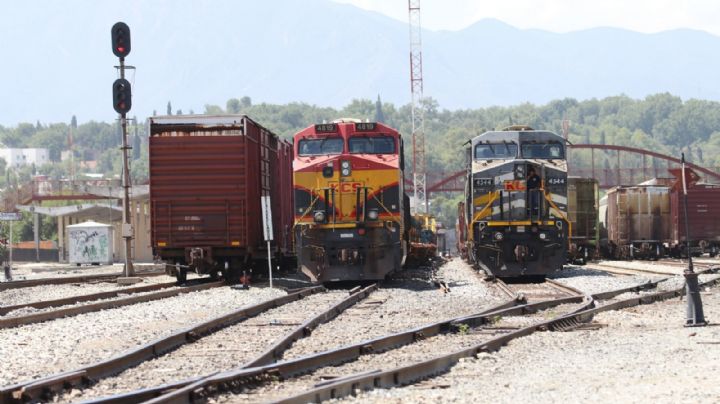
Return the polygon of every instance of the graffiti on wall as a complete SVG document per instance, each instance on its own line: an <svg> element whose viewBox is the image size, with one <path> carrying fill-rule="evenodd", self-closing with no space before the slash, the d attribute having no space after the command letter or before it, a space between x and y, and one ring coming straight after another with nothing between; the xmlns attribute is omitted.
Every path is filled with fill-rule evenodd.
<svg viewBox="0 0 720 404"><path fill-rule="evenodd" d="M96 263L109 261L109 246L108 233L95 230L74 230L69 233L69 256L70 262L79 263Z"/></svg>

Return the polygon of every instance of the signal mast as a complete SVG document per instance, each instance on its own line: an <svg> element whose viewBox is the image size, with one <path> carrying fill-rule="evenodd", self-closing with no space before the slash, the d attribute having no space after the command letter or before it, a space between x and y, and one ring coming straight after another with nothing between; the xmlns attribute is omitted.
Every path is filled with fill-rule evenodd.
<svg viewBox="0 0 720 404"><path fill-rule="evenodd" d="M408 0L409 18L410 56L411 109L412 117L413 174L415 212L428 213L429 209L426 191L425 141L424 126L424 111L422 106L423 90L422 65L421 29L420 10L420 0Z"/></svg>

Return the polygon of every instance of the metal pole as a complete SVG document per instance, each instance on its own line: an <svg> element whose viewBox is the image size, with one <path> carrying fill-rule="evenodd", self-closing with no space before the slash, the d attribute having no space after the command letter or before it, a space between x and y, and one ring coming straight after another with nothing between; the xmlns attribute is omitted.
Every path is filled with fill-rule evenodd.
<svg viewBox="0 0 720 404"><path fill-rule="evenodd" d="M40 246L39 223L39 214L35 212L33 214L33 220L34 240L36 256L36 262L40 262Z"/></svg>
<svg viewBox="0 0 720 404"><path fill-rule="evenodd" d="M267 243L268 257L268 266L269 284L270 288L273 288L273 277L272 273L271 252L271 243L268 239Z"/></svg>
<svg viewBox="0 0 720 404"><path fill-rule="evenodd" d="M125 242L125 268L124 273L125 277L130 277L135 275L134 269L131 257L132 237L132 231L130 211L130 180L128 158L127 121L125 113L122 113L120 119L122 131L122 143L123 165L123 186L124 190L123 205L123 220L122 231ZM120 57L120 78L125 79L125 69L124 58Z"/></svg>
<svg viewBox="0 0 720 404"><path fill-rule="evenodd" d="M13 264L13 221L10 221L10 225L9 246L9 264L10 270L12 270Z"/></svg>
<svg viewBox="0 0 720 404"><path fill-rule="evenodd" d="M691 252L690 239L688 216L687 188L685 172L685 157L683 152L681 161L682 165L683 204L686 236L686 249L688 257L688 267L684 274L686 282L687 307L686 326L703 326L707 324L704 318L703 308L698 281L698 275L694 272L693 261Z"/></svg>

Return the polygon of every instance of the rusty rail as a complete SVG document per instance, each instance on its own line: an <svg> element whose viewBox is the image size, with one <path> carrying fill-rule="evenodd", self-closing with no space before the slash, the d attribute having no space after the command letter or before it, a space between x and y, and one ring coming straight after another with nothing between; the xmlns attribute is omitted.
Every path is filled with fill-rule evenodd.
<svg viewBox="0 0 720 404"><path fill-rule="evenodd" d="M256 368L243 369L215 374L179 383L142 390L120 396L115 396L94 401L104 403L135 402L149 400L153 403L191 402L222 389L255 384L273 380L277 378L285 379L309 372L318 368L335 365L355 360L362 355L377 353L398 348L432 336L457 330L461 324L476 327L490 323L499 316L521 315L540 311L563 304L586 302L582 309L590 308L595 298L608 299L627 292L644 290L655 287L660 281L656 281L593 295L592 299L579 295L566 297L529 304L517 298L476 315L465 316L430 324L398 333L296 359ZM561 329L569 327L566 321L557 321L546 326L551 329ZM329 386L340 381L333 381ZM314 399L305 397L301 399Z"/></svg>
<svg viewBox="0 0 720 404"><path fill-rule="evenodd" d="M0 282L0 291L13 289L49 285L55 285L73 283L81 283L95 281L111 281L117 278L125 275L121 273L116 273L114 274L102 274L86 275L65 277L43 278L4 282ZM147 272L140 272L136 273L136 276L142 277L166 275L164 271L149 271Z"/></svg>
<svg viewBox="0 0 720 404"><path fill-rule="evenodd" d="M460 317L427 325L390 335L327 351L300 358L252 368L241 367L230 371L202 376L164 385L96 399L89 402L102 403L116 403L137 402L149 400L153 402L189 402L207 395L211 395L223 389L272 381L278 378L283 379L306 373L318 368L339 364L355 360L360 356L394 349L411 344L419 340L458 329L461 323L474 327L492 322L499 316L521 315L535 312L567 303L578 303L588 299L583 296L570 296L557 299L528 304L522 300L515 299L475 315ZM645 290L655 287L665 279L592 295L592 299L609 299L624 293ZM548 327L559 330L568 328L567 321ZM586 305L592 304L591 298Z"/></svg>
<svg viewBox="0 0 720 404"><path fill-rule="evenodd" d="M183 329L120 354L110 359L99 362L74 370L0 388L0 403L7 403L33 401L37 401L51 393L56 394L66 389L85 384L113 375L177 348L185 344L193 342L205 335L257 315L263 312L325 290L322 286L316 286L240 309Z"/></svg>
<svg viewBox="0 0 720 404"><path fill-rule="evenodd" d="M552 279L546 279L545 282L553 288L557 290L572 296L573 295L583 295L584 293L576 288L566 285L556 280Z"/></svg>
<svg viewBox="0 0 720 404"><path fill-rule="evenodd" d="M352 375L334 383L324 385L276 402L285 404L315 402L342 397L354 394L359 390L367 391L377 388L387 388L411 384L446 371L457 363L460 359L476 355L482 352L497 351L512 340L526 336L538 331L564 331L572 328L576 325L590 321L596 313L648 304L684 295L685 289L682 287L677 289L620 301L596 308L589 308L564 315L517 330L465 349L410 365L379 372ZM720 276L712 280L702 283L703 288L720 282Z"/></svg>
<svg viewBox="0 0 720 404"><path fill-rule="evenodd" d="M0 318L0 329L11 328L36 323L103 310L110 309L166 298L221 286L225 284L223 280L215 282L209 282L198 285L168 290L163 290L149 294L93 303L85 305L71 307L36 313L20 316L13 316Z"/></svg>
<svg viewBox="0 0 720 404"><path fill-rule="evenodd" d="M273 363L282 357L282 354L296 341L310 335L312 331L319 325L331 320L340 314L348 308L354 305L368 296L378 288L377 284L373 284L363 289L356 291L351 291L350 295L332 306L329 309L306 321L277 341L263 353L256 358L247 363L244 367L255 367Z"/></svg>
<svg viewBox="0 0 720 404"><path fill-rule="evenodd" d="M169 282L167 283L161 283L131 288L126 288L110 291L84 295L80 295L59 299L43 301L38 301L29 303L6 306L0 306L0 316L19 309L26 308L31 308L40 309L74 304L82 302L119 297L121 295L138 293L165 289L170 287L177 286L177 282Z"/></svg>
<svg viewBox="0 0 720 404"><path fill-rule="evenodd" d="M315 354L300 358L254 368L242 368L212 375L193 381L187 381L188 385L171 392L167 392L178 385L159 387L136 392L132 395L124 395L123 399L134 402L156 398L148 402L158 403L177 402L189 402L202 396L204 391L213 392L220 388L273 380L279 377L283 379L306 373L318 368L335 365L355 360L360 356L394 349L411 344L419 340L448 332L454 327L454 322L460 318L454 318L382 337ZM533 312L543 308L565 303L569 299L582 302L582 297L564 298L555 304L544 302L527 305L521 300L514 299L482 312L478 316L483 317L486 323L492 322L496 316ZM113 396L95 402L110 403L118 402Z"/></svg>

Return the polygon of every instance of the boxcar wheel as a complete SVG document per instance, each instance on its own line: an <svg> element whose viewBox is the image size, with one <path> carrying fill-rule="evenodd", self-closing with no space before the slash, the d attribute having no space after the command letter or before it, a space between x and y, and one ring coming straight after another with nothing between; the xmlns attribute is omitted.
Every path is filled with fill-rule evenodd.
<svg viewBox="0 0 720 404"><path fill-rule="evenodd" d="M186 283L187 277L187 269L183 267L180 267L176 274L176 277L178 284L182 284Z"/></svg>

